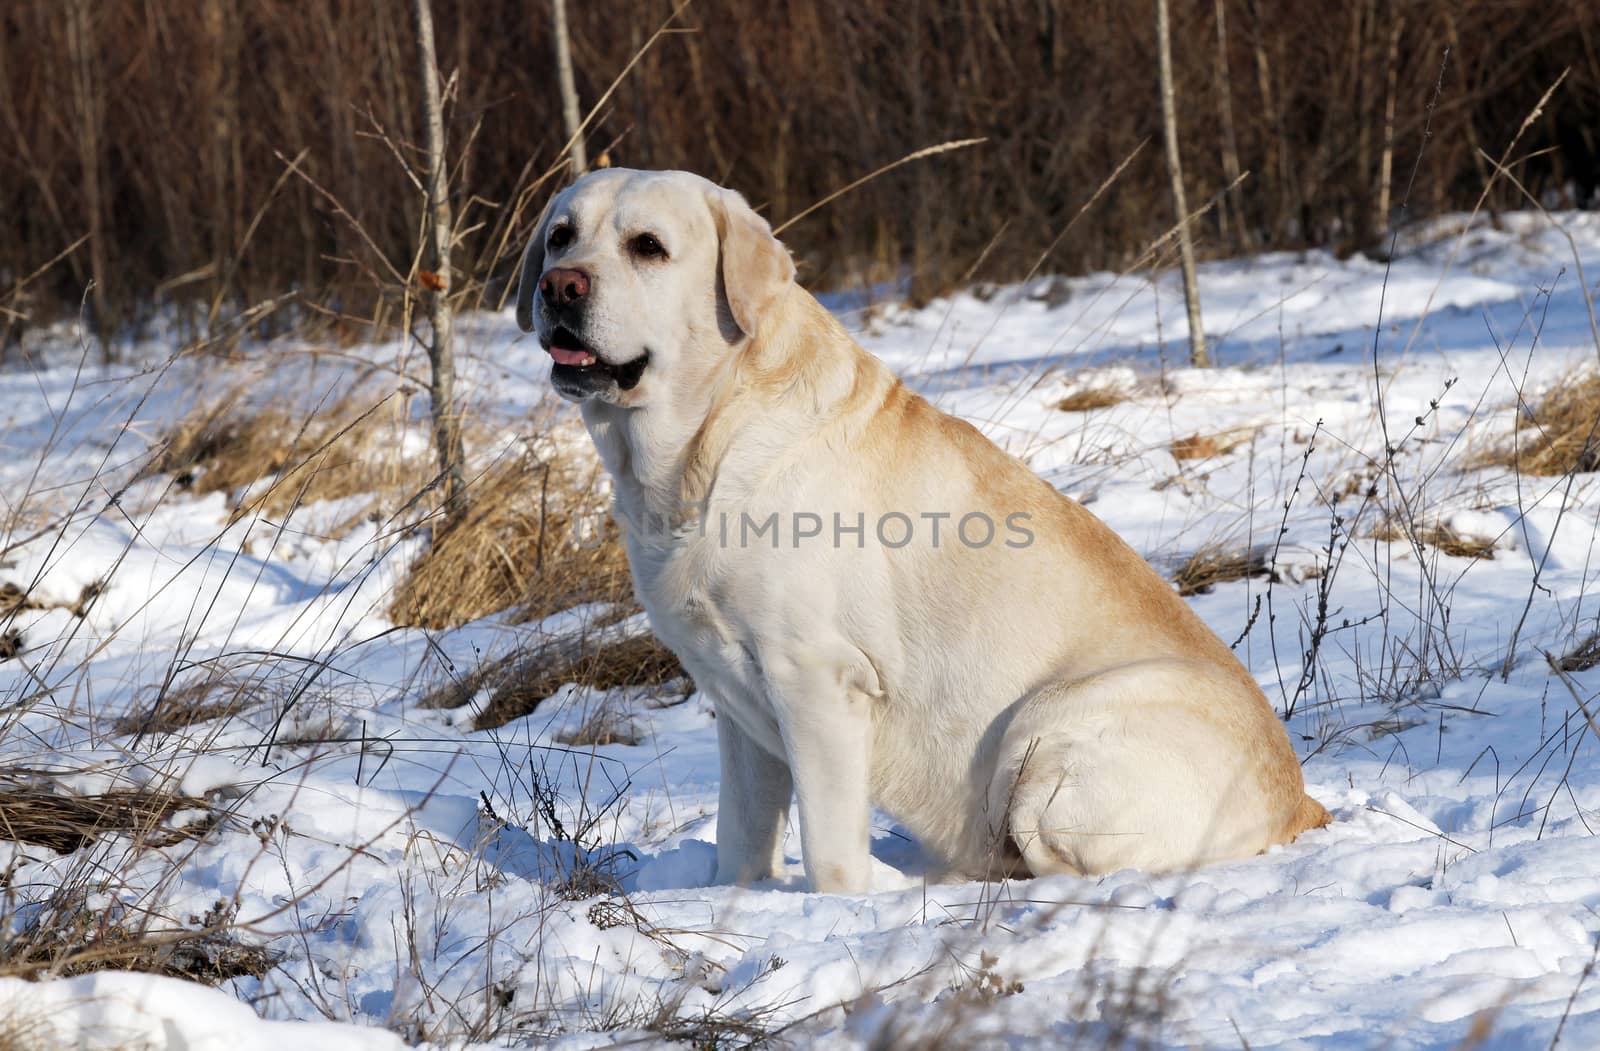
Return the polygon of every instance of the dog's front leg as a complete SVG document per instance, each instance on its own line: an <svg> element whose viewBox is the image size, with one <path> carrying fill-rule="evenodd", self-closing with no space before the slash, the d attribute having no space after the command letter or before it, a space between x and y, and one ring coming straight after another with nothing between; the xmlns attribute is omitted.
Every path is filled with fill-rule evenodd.
<svg viewBox="0 0 1600 1051"><path fill-rule="evenodd" d="M780 689L779 720L797 793L804 868L813 892L863 892L869 889L869 834L871 742L873 731L869 700L864 693L823 677L816 676Z"/></svg>
<svg viewBox="0 0 1600 1051"><path fill-rule="evenodd" d="M717 883L748 883L773 877L782 867L784 832L793 791L790 771L784 760L769 753L739 727L730 713L720 710L716 719L721 767L717 824Z"/></svg>

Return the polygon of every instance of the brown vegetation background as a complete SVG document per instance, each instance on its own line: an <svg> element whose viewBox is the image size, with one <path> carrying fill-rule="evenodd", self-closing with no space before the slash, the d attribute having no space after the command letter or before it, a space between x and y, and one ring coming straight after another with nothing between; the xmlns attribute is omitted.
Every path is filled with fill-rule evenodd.
<svg viewBox="0 0 1600 1051"><path fill-rule="evenodd" d="M1123 266L1173 223L1162 174L1152 4L1066 0L801 0L787 4L695 0L645 52L599 111L588 144L618 165L689 168L737 188L779 222L852 180L927 144L980 135L989 142L901 167L799 222L785 234L813 286L908 274L920 296L967 278L1010 279L1029 271L1116 165L1149 138L1117 183L1051 251L1043 268L1059 272ZM159 301L235 310L292 291L304 303L365 318L398 299L420 240L421 197L406 168L419 165L420 103L411 25L401 0L6 0L0 9L0 294L69 247L78 246L33 285L32 317L78 305L93 274L102 281L88 308L104 326L126 325ZM1183 0L1173 5L1175 70L1189 199L1205 203L1244 170L1249 177L1202 220L1200 249L1209 255L1321 245L1345 251L1382 245L1384 117L1393 99L1392 204L1413 218L1474 203L1496 158L1541 94L1569 66L1569 77L1521 144L1523 183L1551 204L1592 206L1600 173L1600 5L1587 0ZM546 0L436 0L440 63L451 85L449 118L460 239L455 262L478 279L457 293L494 298L555 179L563 140ZM570 6L582 105L590 108L674 12L668 0L596 0ZM1519 207L1518 190L1502 181L1490 205Z"/></svg>

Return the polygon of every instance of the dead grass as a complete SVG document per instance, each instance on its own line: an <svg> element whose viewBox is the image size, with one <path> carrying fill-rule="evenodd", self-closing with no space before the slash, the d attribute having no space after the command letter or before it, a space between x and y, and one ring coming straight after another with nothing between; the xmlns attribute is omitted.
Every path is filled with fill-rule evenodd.
<svg viewBox="0 0 1600 1051"><path fill-rule="evenodd" d="M1505 466L1536 475L1550 476L1600 471L1600 372L1577 377L1548 391L1540 402L1519 417L1516 432L1511 439L1492 448L1477 459L1471 466Z"/></svg>
<svg viewBox="0 0 1600 1051"><path fill-rule="evenodd" d="M1495 548L1493 540L1463 535L1444 524L1418 525L1408 533L1403 523L1391 518L1385 518L1367 536L1372 539L1390 542L1412 539L1418 544L1436 549L1441 553L1453 557L1493 560Z"/></svg>
<svg viewBox="0 0 1600 1051"><path fill-rule="evenodd" d="M38 978L73 975L108 969L141 971L213 984L242 975L260 976L276 963L276 956L261 947L242 943L228 933L233 921L232 904L219 900L205 915L178 922L126 898L119 876L142 851L170 847L199 838L217 826L223 815L203 799L153 788L116 789L90 794L65 791L54 776L44 772L13 770L0 777L0 837L67 855L85 850L114 835L127 837L131 845L111 845L112 856L81 854L59 885L9 886L9 874L0 880L7 890L0 922L0 977ZM172 816L185 811L200 813L201 819L175 826Z"/></svg>
<svg viewBox="0 0 1600 1051"><path fill-rule="evenodd" d="M1580 642L1570 651L1556 660L1556 665L1560 670L1571 673L1586 671L1600 665L1600 633L1595 633Z"/></svg>
<svg viewBox="0 0 1600 1051"><path fill-rule="evenodd" d="M1246 443L1250 437L1250 432L1230 431L1217 434L1205 435L1198 433L1176 439L1171 443L1170 450L1175 459L1181 461L1205 459L1223 455Z"/></svg>
<svg viewBox="0 0 1600 1051"><path fill-rule="evenodd" d="M338 686L319 680L308 681L305 668L298 663L250 657L226 662L209 662L182 677L144 691L137 703L112 724L113 733L131 735L175 733L196 725L251 711L276 713L273 743L284 746L318 744L347 737L351 723L346 714L363 703Z"/></svg>
<svg viewBox="0 0 1600 1051"><path fill-rule="evenodd" d="M104 581L93 581L85 585L74 600L63 602L54 602L37 599L29 592L12 581L0 582L0 617L6 617L21 611L32 610L63 609L80 618L86 616L91 605L104 591Z"/></svg>
<svg viewBox="0 0 1600 1051"><path fill-rule="evenodd" d="M198 679L155 691L153 696L141 702L114 724L115 733L126 734L170 733L204 722L226 717L244 709L258 699L260 683L222 670Z"/></svg>
<svg viewBox="0 0 1600 1051"><path fill-rule="evenodd" d="M444 629L509 609L517 620L533 620L588 602L627 603L631 598L631 583L620 539L598 491L601 470L593 457L525 454L503 458L469 483L470 512L462 521L440 526L397 590L387 612L397 624ZM389 405L350 394L304 419L273 409L241 411L245 388L240 387L196 410L172 428L148 470L173 475L178 486L198 495L225 492L235 517L253 508L277 517L314 502L361 497L339 523L321 530L338 536L359 521L401 510L435 476L432 459L403 455L405 427ZM173 698L175 718L187 699Z"/></svg>
<svg viewBox="0 0 1600 1051"><path fill-rule="evenodd" d="M224 492L235 515L256 507L269 516L284 516L301 505L362 495L371 497L370 504L350 516L353 521L372 511L385 495L395 508L433 476L431 465L402 455L404 426L389 405L349 394L308 417L297 417L278 409L243 410L243 389L234 390L188 414L167 433L149 471L174 475L177 487L199 495Z"/></svg>
<svg viewBox="0 0 1600 1051"><path fill-rule="evenodd" d="M147 789L117 789L94 795L64 793L48 785L17 782L0 787L0 836L13 841L47 847L59 853L71 853L111 832L130 833L150 847L168 846L198 836L214 822L202 822L181 828L163 827L172 814L186 810L213 811L204 799Z"/></svg>
<svg viewBox="0 0 1600 1051"><path fill-rule="evenodd" d="M243 976L260 977L277 964L279 957L265 948L239 941L225 933L232 917L229 904L219 900L205 916L190 917L190 926L179 925L119 904L101 906L90 903L97 896L77 886L61 888L31 912L19 931L0 949L0 977L67 977L104 970L134 971L184 979L212 985Z"/></svg>
<svg viewBox="0 0 1600 1051"><path fill-rule="evenodd" d="M438 629L457 626L496 612L513 609L517 620L535 620L588 602L631 604L632 585L619 535L597 493L599 464L523 456L500 462L469 484L470 511L461 523L441 528L397 591L388 613L396 623Z"/></svg>
<svg viewBox="0 0 1600 1051"><path fill-rule="evenodd" d="M0 582L0 616L7 615L19 610L33 609L38 608L36 603L32 602L25 591L14 582Z"/></svg>
<svg viewBox="0 0 1600 1051"><path fill-rule="evenodd" d="M555 735L556 743L575 748L592 747L612 745L635 746L641 743L644 739L636 725L626 712L611 704L604 704L575 730Z"/></svg>
<svg viewBox="0 0 1600 1051"><path fill-rule="evenodd" d="M1181 596L1209 593L1217 584L1242 579L1270 575L1270 568L1265 557L1261 552L1217 542L1203 546L1182 563L1171 578Z"/></svg>
<svg viewBox="0 0 1600 1051"><path fill-rule="evenodd" d="M1128 400L1130 396L1129 391L1120 388L1108 387L1091 387L1075 391L1065 396L1056 403L1055 408L1065 412L1084 412L1112 407Z"/></svg>
<svg viewBox="0 0 1600 1051"><path fill-rule="evenodd" d="M227 717L248 708L275 700L261 676L251 675L241 668L213 667L203 675L180 683L176 682L153 689L113 725L114 732L122 734L172 733L193 725Z"/></svg>
<svg viewBox="0 0 1600 1051"><path fill-rule="evenodd" d="M526 653L517 653L488 664L459 679L453 679L421 699L423 707L450 709L462 707L485 690L489 691L488 701L472 723L477 730L496 728L532 712L563 685L574 684L599 691L628 686L641 687L662 686L679 679L688 684L688 676L673 653L650 634L608 639L603 632L592 632L580 637L555 640ZM637 743L637 735L619 713L601 711L563 743L578 744Z"/></svg>

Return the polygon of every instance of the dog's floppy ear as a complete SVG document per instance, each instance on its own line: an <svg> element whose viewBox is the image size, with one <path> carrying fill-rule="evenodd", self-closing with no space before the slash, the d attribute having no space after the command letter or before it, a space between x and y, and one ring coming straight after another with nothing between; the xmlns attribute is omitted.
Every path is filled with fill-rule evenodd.
<svg viewBox="0 0 1600 1051"><path fill-rule="evenodd" d="M737 192L720 189L710 194L709 202L718 233L720 253L720 274L729 309L734 321L745 336L753 336L766 313L793 281L796 270L787 250L775 237L768 222L754 211Z"/></svg>
<svg viewBox="0 0 1600 1051"><path fill-rule="evenodd" d="M540 280L544 269L545 245L548 224L553 210L548 204L521 261L516 300L516 321L522 332L532 332L534 327L534 308Z"/></svg>

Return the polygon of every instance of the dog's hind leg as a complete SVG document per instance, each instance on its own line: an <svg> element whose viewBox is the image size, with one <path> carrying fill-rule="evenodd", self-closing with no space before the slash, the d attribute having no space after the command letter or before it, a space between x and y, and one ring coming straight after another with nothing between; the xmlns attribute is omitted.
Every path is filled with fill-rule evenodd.
<svg viewBox="0 0 1600 1051"><path fill-rule="evenodd" d="M1129 867L1153 871L1184 870L1211 861L1248 856L1282 840L1304 795L1296 762L1285 735L1262 698L1237 695L1245 684L1205 666L1183 661L1152 660L1124 666L1084 680L1049 685L1021 703L1005 733L989 790L989 808L1006 816L1006 826L1028 868L1036 875L1101 873Z"/></svg>

